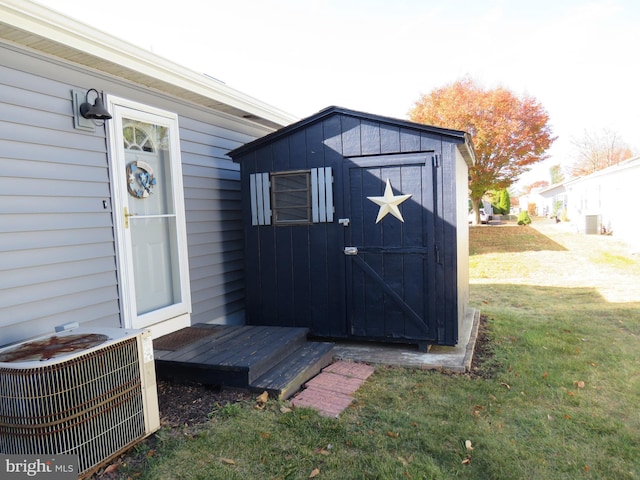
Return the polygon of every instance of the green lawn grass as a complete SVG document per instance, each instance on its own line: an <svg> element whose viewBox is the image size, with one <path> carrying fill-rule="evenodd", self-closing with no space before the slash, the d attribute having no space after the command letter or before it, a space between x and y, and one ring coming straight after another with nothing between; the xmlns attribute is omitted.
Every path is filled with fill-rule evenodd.
<svg viewBox="0 0 640 480"><path fill-rule="evenodd" d="M640 303L608 303L591 288L568 288L490 283L480 285L471 284L471 304L479 308L486 320L483 326L488 342L482 345L483 362L469 376L381 366L356 393L354 404L337 419L326 419L307 409L288 410L286 402L270 401L263 410L256 409L252 402L212 409L211 420L194 435L179 437L159 431L155 448L142 472L123 472L126 477L146 479L406 479L640 479ZM517 252L559 251L565 248L527 227L510 229L482 228L481 235L471 235L472 279L480 272L496 272L486 262L495 262L496 252L508 256L511 263L520 261ZM606 267L625 270L628 263L614 258ZM606 258L598 256L593 261L606 262Z"/></svg>

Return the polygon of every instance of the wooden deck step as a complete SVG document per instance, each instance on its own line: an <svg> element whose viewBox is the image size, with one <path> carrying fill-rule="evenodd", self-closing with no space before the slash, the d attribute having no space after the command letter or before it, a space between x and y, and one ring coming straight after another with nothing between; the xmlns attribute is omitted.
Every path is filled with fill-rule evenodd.
<svg viewBox="0 0 640 480"><path fill-rule="evenodd" d="M203 336L173 351L167 349L160 351L156 351L156 371L159 377L182 381L188 381L211 385L218 385L248 389L250 384L270 370L296 350L302 347L307 342L308 328L296 328L263 326L226 326L217 329L212 334Z"/></svg>
<svg viewBox="0 0 640 480"><path fill-rule="evenodd" d="M293 352L285 359L249 385L250 389L257 392L268 391L270 396L280 399L287 399L299 390L304 383L318 374L321 370L332 362L333 343L321 342L308 342Z"/></svg>

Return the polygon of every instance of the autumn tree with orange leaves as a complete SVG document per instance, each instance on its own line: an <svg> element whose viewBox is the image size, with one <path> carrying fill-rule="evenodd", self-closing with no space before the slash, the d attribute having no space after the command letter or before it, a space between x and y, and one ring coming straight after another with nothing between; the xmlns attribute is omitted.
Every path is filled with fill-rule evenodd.
<svg viewBox="0 0 640 480"><path fill-rule="evenodd" d="M546 152L556 138L552 135L548 113L536 99L528 95L519 97L505 88L485 89L476 84L471 79L465 78L421 96L409 114L411 120L420 123L465 131L471 134L477 163L469 169L469 184L470 196L477 223L479 223L479 210L482 198L490 190L507 188L523 173L529 170L532 165L548 158Z"/></svg>

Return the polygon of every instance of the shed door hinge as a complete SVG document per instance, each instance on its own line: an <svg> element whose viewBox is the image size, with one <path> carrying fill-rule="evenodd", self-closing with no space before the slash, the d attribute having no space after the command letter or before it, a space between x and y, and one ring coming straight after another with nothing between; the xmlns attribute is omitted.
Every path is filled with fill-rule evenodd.
<svg viewBox="0 0 640 480"><path fill-rule="evenodd" d="M432 157L433 167L435 168L439 168L440 164L439 154L434 154Z"/></svg>

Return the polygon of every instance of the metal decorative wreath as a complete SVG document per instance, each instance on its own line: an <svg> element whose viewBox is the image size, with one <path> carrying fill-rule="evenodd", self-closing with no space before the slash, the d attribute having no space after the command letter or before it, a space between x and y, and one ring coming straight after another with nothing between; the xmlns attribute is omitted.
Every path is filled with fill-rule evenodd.
<svg viewBox="0 0 640 480"><path fill-rule="evenodd" d="M137 198L147 198L152 193L153 187L157 184L152 167L148 163L141 161L133 161L127 165L127 173L128 179L127 184L128 192L133 196Z"/></svg>

